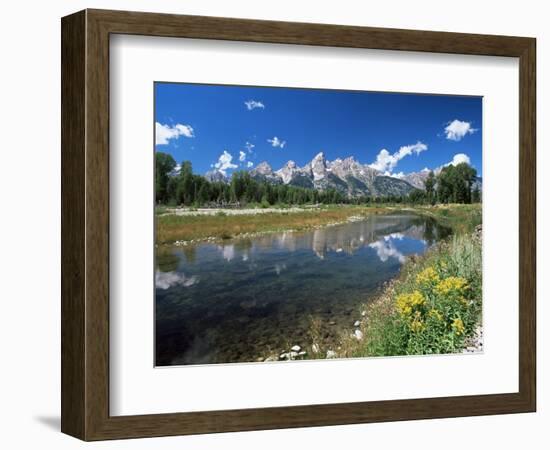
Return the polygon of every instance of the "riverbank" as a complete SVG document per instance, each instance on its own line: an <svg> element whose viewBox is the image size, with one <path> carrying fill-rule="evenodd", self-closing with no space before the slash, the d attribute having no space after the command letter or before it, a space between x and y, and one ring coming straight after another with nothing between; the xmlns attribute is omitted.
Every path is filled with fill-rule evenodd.
<svg viewBox="0 0 550 450"><path fill-rule="evenodd" d="M164 213L156 216L157 245L168 244L184 245L203 241L224 240L276 232L303 231L323 226L335 225L355 220L359 220L374 214L380 214L396 209L387 207L335 206L323 206L319 207L278 209L272 208L267 212L261 209L256 209L236 210L232 209L224 210L218 210L214 213L199 213L195 211L189 211L172 214Z"/></svg>
<svg viewBox="0 0 550 450"><path fill-rule="evenodd" d="M247 237L274 232L303 231L320 227L340 224L365 218L371 215L405 211L432 217L446 225L462 231L472 230L476 223L481 223L481 205L467 205L405 206L357 206L353 205L337 206L315 206L286 208L228 209L160 209L156 217L156 245L172 244L185 245L203 241L225 240L234 238Z"/></svg>
<svg viewBox="0 0 550 450"><path fill-rule="evenodd" d="M401 355L444 354L466 351L473 352L482 350L481 329L482 299L482 267L481 240L477 233L453 236L449 241L440 243L422 258L411 258L402 270L400 277L388 284L377 300L364 307L365 315L353 332L343 333L338 351L338 357L394 356Z"/></svg>
<svg viewBox="0 0 550 450"><path fill-rule="evenodd" d="M264 360L322 359L460 353L475 353L483 351L482 306L482 238L481 213L476 209L452 209L424 211L425 215L447 217L449 222L461 223L455 230L469 229L473 231L463 232L457 231L451 238L435 245L422 257L410 256L403 266L399 276L384 285L375 299L359 307L347 326L340 330L338 338L328 342L324 337L329 324L312 316L308 344L301 343L300 353L285 348L278 356L270 355Z"/></svg>
<svg viewBox="0 0 550 450"><path fill-rule="evenodd" d="M312 317L310 332L311 340L308 347L302 349L302 354L293 358L290 352L282 352L279 359L322 359L459 353L474 353L483 351L482 301L481 226L472 234L455 235L450 240L438 244L423 257L418 258L412 257L405 263L399 277L386 284L377 298L371 302L361 306L347 329L341 330L340 339L328 345L321 340L324 324Z"/></svg>

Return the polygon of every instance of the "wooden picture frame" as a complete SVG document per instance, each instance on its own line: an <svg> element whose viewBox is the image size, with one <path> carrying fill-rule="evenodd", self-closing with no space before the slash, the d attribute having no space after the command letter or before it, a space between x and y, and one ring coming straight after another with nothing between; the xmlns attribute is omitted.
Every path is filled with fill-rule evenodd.
<svg viewBox="0 0 550 450"><path fill-rule="evenodd" d="M62 366L62 432L86 440L130 438L406 420L526 412L536 411L536 182L535 65L536 41L532 38L297 23L98 10L86 10L62 18ZM127 416L109 416L109 38L110 34L121 34L358 48L513 57L519 58L519 163L520 169L519 208L519 391L515 393L298 406L235 410Z"/></svg>

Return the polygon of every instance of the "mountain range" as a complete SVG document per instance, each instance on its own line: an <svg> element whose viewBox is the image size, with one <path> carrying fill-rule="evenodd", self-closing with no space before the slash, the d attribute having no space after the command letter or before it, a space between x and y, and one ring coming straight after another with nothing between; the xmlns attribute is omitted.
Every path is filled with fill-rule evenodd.
<svg viewBox="0 0 550 450"><path fill-rule="evenodd" d="M415 189L424 189L424 183L430 171L426 169L398 177L386 175L366 164L362 164L355 160L353 156L342 159L338 158L332 161L327 161L323 152L319 152L309 163L300 168L292 159L276 171L265 161L259 164L249 172L252 178L258 181L264 181L274 184L282 184L319 190L334 189L350 197L367 196L377 197L394 195L399 196L406 195ZM209 171L204 176L210 181L228 181L227 177L219 171ZM481 178L478 182L481 186Z"/></svg>

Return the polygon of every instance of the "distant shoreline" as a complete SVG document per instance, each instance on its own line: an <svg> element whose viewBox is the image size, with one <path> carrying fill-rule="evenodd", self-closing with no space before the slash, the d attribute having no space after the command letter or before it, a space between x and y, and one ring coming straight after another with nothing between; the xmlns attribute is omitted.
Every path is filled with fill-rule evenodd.
<svg viewBox="0 0 550 450"><path fill-rule="evenodd" d="M241 209L183 210L178 213L160 214L156 217L157 222L156 226L157 234L156 242L157 246L166 245L187 245L207 241L215 241L226 240L278 232L290 232L303 231L328 226L333 226L355 220L361 220L371 215L388 213L403 209L387 207L333 206L325 206L316 208L299 208L295 207L284 209L275 208Z"/></svg>
<svg viewBox="0 0 550 450"><path fill-rule="evenodd" d="M306 231L327 226L332 226L356 220L361 220L371 215L399 212L407 212L429 216L448 226L466 231L472 230L472 216L481 215L481 204L451 204L447 205L425 206L398 205L386 206L363 206L347 205L315 206L280 208L216 208L212 209L200 208L168 208L156 215L156 246L196 244L202 242L222 241L239 238L248 238L269 233Z"/></svg>

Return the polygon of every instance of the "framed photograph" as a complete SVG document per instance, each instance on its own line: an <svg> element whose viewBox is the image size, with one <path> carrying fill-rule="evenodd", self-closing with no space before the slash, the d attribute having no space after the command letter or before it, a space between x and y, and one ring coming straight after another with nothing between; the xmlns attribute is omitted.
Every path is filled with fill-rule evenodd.
<svg viewBox="0 0 550 450"><path fill-rule="evenodd" d="M529 38L96 10L87 10L62 18L62 431L85 440L96 440L527 412L536 409L535 271L536 217L535 39Z"/></svg>

